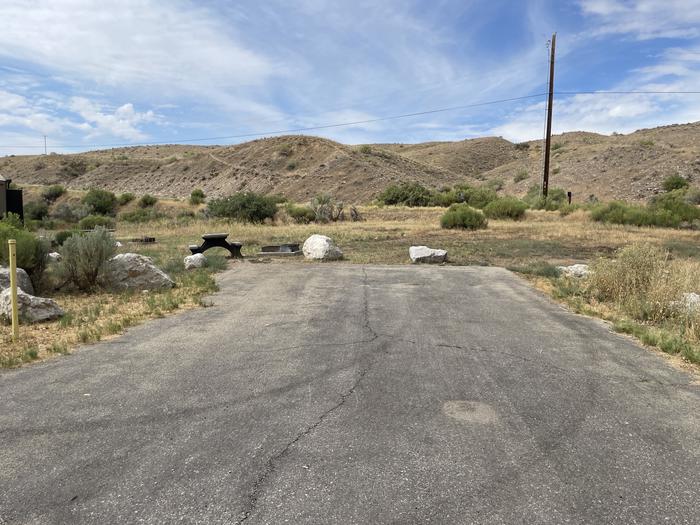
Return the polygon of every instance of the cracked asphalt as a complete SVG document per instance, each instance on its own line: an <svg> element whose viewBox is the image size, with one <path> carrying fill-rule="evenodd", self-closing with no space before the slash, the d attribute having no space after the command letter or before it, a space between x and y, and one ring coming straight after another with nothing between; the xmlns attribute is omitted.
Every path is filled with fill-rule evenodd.
<svg viewBox="0 0 700 525"><path fill-rule="evenodd" d="M503 269L467 267L391 267L332 264L240 264L223 274L212 307L184 312L131 329L121 337L83 348L72 355L0 374L0 524L213 523L697 523L700 482L700 388L692 376L671 366L665 359L610 331L604 323L567 313Z"/></svg>

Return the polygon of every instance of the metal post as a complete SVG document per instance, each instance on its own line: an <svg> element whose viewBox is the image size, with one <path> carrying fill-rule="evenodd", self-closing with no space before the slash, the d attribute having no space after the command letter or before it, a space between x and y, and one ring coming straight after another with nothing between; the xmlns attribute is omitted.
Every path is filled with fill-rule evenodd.
<svg viewBox="0 0 700 525"><path fill-rule="evenodd" d="M8 243L10 274L11 301L12 313L11 319L12 325L12 340L15 344L19 338L18 302L17 293L17 275L16 252L16 239L9 239Z"/></svg>
<svg viewBox="0 0 700 525"><path fill-rule="evenodd" d="M544 167L542 191L542 195L546 200L548 193L550 156L551 146L552 119L552 115L554 92L554 72L555 60L556 38L556 33L553 33L551 42L549 78L549 87L547 113L547 123L544 159Z"/></svg>

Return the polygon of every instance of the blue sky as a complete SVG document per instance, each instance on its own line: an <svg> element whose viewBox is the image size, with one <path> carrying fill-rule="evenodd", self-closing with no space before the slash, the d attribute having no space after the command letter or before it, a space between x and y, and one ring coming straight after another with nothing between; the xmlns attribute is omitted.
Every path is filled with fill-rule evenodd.
<svg viewBox="0 0 700 525"><path fill-rule="evenodd" d="M236 1L132 0L2 0L0 8L0 155L43 152L43 135L47 135L51 152L81 151L101 144L160 142L255 133L362 120L542 93L546 88L547 60L546 41L557 30L557 91L618 90L700 90L700 0L581 0L557 1L475 0L242 0ZM545 98L541 98L310 132L347 143L453 140L497 134L513 141L541 138ZM613 133L666 124L700 120L700 95L579 95L556 97L554 132L580 130ZM230 144L244 139L213 141Z"/></svg>

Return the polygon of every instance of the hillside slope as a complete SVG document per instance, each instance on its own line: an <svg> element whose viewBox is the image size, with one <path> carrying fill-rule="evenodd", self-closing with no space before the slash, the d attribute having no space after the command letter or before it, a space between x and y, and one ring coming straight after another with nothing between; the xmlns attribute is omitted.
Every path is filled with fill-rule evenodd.
<svg viewBox="0 0 700 525"><path fill-rule="evenodd" d="M20 184L47 184L60 183L72 188L102 187L118 192L151 193L162 196L185 197L195 188L202 188L208 195L219 196L243 190L282 194L297 201L304 201L323 191L347 202L365 202L373 199L389 184L405 181L415 181L428 186L438 188L462 182L480 184L492 181L509 194L523 195L531 185L541 182L542 142L534 141L517 145L495 137L449 142L347 146L330 140L308 136L279 136L231 146L195 146L175 145L122 148L71 155L17 156L0 159L0 173ZM663 178L678 173L696 185L700 180L700 122L638 131L632 134L607 136L584 132L566 133L553 138L551 185L572 191L576 201L587 200L592 194L601 200L623 199L641 201L660 191Z"/></svg>

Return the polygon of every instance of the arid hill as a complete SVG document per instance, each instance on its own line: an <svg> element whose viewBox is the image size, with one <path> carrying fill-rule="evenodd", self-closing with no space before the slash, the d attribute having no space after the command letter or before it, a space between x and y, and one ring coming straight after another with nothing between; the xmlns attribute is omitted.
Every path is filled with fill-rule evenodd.
<svg viewBox="0 0 700 525"><path fill-rule="evenodd" d="M176 145L121 148L68 155L13 156L0 159L0 173L22 184L47 184L60 183L72 188L100 187L119 192L150 193L162 196L185 197L195 188L201 188L209 195L218 196L244 190L281 194L302 202L323 191L347 202L368 202L390 184L405 181L416 181L428 186L438 188L464 182L475 184L492 183L506 193L521 195L541 180L542 146L540 141L516 144L495 137L449 142L347 146L330 140L308 136L282 136L256 140L232 146L204 146ZM680 174L697 184L700 180L700 122L642 130L631 134L607 136L584 132L568 133L553 137L551 185L573 191L575 200L584 200L594 195L601 200L644 200L660 190L663 179L671 174Z"/></svg>

